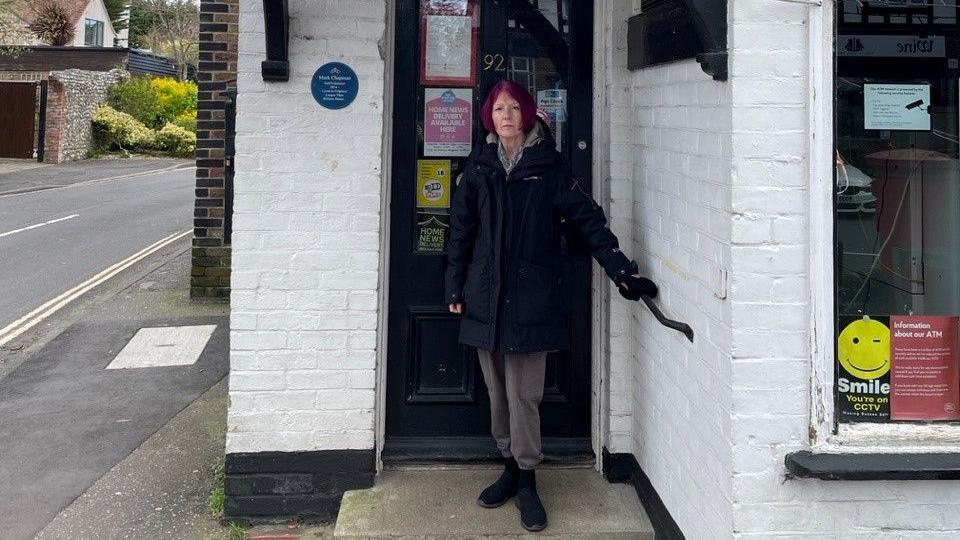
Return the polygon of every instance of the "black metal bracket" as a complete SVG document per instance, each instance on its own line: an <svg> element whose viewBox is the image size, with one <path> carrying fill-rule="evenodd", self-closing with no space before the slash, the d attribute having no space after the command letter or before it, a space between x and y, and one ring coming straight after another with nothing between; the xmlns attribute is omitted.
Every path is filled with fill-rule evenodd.
<svg viewBox="0 0 960 540"><path fill-rule="evenodd" d="M265 30L266 52L267 59L261 63L262 77L264 81L275 81L284 82L289 80L289 64L288 51L289 29L288 5L287 0L263 0L263 6Z"/></svg>
<svg viewBox="0 0 960 540"><path fill-rule="evenodd" d="M692 329L688 324L666 318L662 312L649 296L641 296L641 299L651 312L660 324L671 329L675 330L684 334L692 344L694 340L694 333Z"/></svg>
<svg viewBox="0 0 960 540"><path fill-rule="evenodd" d="M716 80L727 80L728 74L727 32L727 0L645 0L642 13L628 19L628 68L634 70L649 66L695 57L704 72Z"/></svg>

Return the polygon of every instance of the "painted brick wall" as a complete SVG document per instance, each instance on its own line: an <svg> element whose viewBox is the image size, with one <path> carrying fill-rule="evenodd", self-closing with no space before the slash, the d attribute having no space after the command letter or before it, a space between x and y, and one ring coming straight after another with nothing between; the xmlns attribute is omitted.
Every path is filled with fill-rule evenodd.
<svg viewBox="0 0 960 540"><path fill-rule="evenodd" d="M228 416L227 452L331 450L374 448L375 363L383 125L384 62L379 47L384 35L386 8L384 1L365 0L328 2L290 0L290 82L264 83L259 68L264 56L262 1L241 0L238 79L237 166L232 260L230 409ZM327 61L341 61L353 67L360 80L360 93L353 105L337 112L320 108L309 93L312 73Z"/></svg>
<svg viewBox="0 0 960 540"><path fill-rule="evenodd" d="M198 81L198 123L196 161L196 182L192 260L191 297L223 298L230 295L230 244L225 237L225 218L227 190L225 175L225 143L226 131L225 108L228 97L227 89L236 87L239 0L200 0L200 19Z"/></svg>
<svg viewBox="0 0 960 540"><path fill-rule="evenodd" d="M960 538L960 489L955 482L844 482L785 479L783 459L787 453L808 447L811 360L809 327L812 315L809 300L811 280L823 277L809 266L808 179L809 90L808 7L779 2L730 2L731 87L733 98L733 269L731 275L733 370L734 506L733 537L745 539L796 538L892 539L905 540Z"/></svg>
<svg viewBox="0 0 960 540"><path fill-rule="evenodd" d="M644 274L651 276L660 286L660 302L669 316L688 322L696 331L696 344L690 344L682 335L660 326L641 304L624 304L615 293L610 315L612 379L619 369L630 376L626 391L630 399L630 449L688 538L729 538L733 517L732 465L731 324L730 303L725 299L732 252L730 184L731 98L729 85L711 80L693 59L633 72L626 71L626 18L639 11L639 1L618 1L610 10L609 33L613 36L609 70L624 85L609 91L611 172L610 183L611 215L632 232L632 247ZM629 348L618 344L618 332L624 325L623 335L633 342ZM611 388L611 412L616 415L615 398L617 388ZM616 443L618 434L611 429L611 440ZM621 201L630 205L623 213ZM622 358L628 365L620 368Z"/></svg>
<svg viewBox="0 0 960 540"><path fill-rule="evenodd" d="M595 193L606 209L611 230L618 236L623 253L632 259L638 259L634 241L633 200L633 172L632 168L635 133L629 72L626 68L626 19L632 14L631 2L610 3L604 25L604 36L595 36L596 46L603 47L603 56L605 79L602 83L608 97L599 124L604 131L594 138L599 141L604 140L604 147L609 148L609 157L602 165L598 188ZM607 449L612 452L631 452L633 448L633 369L637 346L631 321L634 306L616 293L611 286L607 317L609 334L606 348L609 356L607 377L608 381L608 429L605 437ZM604 275L598 266L594 271ZM601 291L594 290L597 296Z"/></svg>

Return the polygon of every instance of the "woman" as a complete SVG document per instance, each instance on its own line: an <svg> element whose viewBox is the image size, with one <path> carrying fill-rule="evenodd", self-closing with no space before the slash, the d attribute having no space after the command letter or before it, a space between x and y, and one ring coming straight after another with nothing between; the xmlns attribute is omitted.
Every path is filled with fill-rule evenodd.
<svg viewBox="0 0 960 540"><path fill-rule="evenodd" d="M561 217L570 222L590 247L592 254L624 294L656 296L655 284L636 275L637 267L619 251L617 238L609 230L602 210L582 189L562 159L548 130L536 117L536 107L530 94L517 83L502 80L491 89L480 114L489 135L470 155L454 195L445 283L450 312L462 315L459 342L476 347L491 403L492 434L504 458L505 468L499 479L482 492L477 502L483 507L498 507L515 495L524 529L537 532L547 526L546 514L536 490L535 467L542 460L539 407L542 396L547 352L568 347L568 327L560 289L560 245Z"/></svg>

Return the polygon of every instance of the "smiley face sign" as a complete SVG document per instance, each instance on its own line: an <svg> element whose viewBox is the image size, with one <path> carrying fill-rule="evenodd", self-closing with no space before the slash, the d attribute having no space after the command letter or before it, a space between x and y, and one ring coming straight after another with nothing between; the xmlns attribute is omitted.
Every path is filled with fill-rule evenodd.
<svg viewBox="0 0 960 540"><path fill-rule="evenodd" d="M890 369L891 345L889 328L880 321L864 318L852 322L846 326L840 334L838 340L838 351L839 361L843 368L851 375L864 380L876 379L886 374Z"/></svg>

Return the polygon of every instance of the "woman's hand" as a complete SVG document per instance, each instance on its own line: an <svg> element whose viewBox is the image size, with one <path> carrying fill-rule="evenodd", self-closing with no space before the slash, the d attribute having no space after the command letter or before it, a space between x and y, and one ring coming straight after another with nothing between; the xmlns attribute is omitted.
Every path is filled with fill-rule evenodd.
<svg viewBox="0 0 960 540"><path fill-rule="evenodd" d="M636 301L642 296L646 296L650 298L656 298L658 291L657 286L649 279L642 277L637 273L622 280L617 283L620 295L628 299Z"/></svg>
<svg viewBox="0 0 960 540"><path fill-rule="evenodd" d="M463 303L452 303L448 305L450 313L461 314L463 311Z"/></svg>

